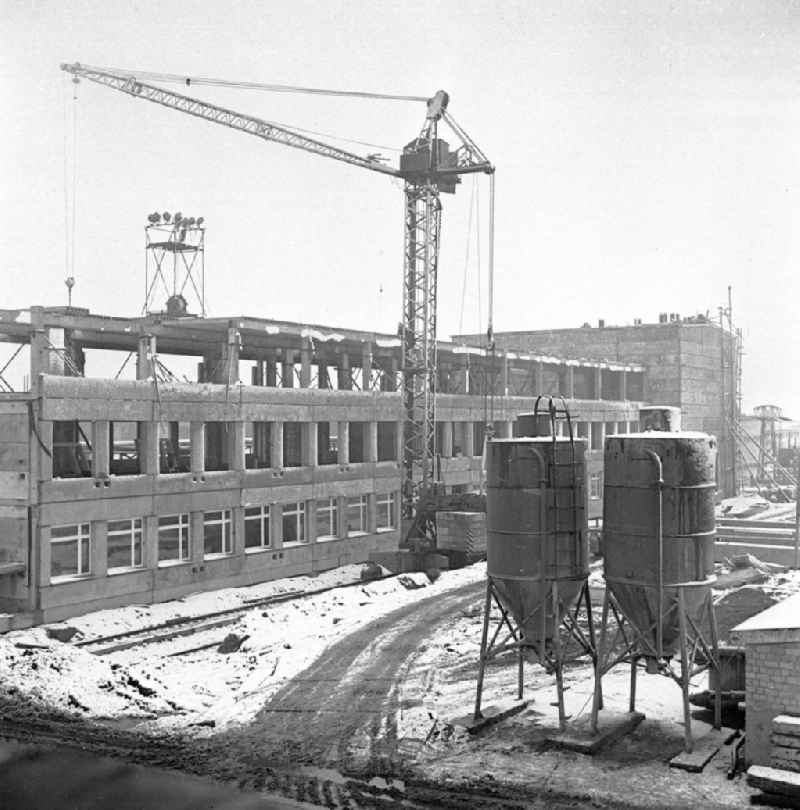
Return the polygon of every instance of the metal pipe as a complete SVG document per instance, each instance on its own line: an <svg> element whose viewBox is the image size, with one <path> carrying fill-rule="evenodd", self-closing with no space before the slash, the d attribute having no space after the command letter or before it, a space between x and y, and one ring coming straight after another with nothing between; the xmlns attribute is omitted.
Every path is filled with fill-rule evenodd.
<svg viewBox="0 0 800 810"><path fill-rule="evenodd" d="M797 465L795 493L796 508L795 511L795 536L794 559L794 569L800 568L800 451L796 449L796 459Z"/></svg>
<svg viewBox="0 0 800 810"><path fill-rule="evenodd" d="M658 498L658 576L657 601L658 621L656 627L656 651L659 658L663 656L663 590L664 584L663 561L663 464L658 454L650 450L646 450L647 455L656 463L658 474L657 488Z"/></svg>

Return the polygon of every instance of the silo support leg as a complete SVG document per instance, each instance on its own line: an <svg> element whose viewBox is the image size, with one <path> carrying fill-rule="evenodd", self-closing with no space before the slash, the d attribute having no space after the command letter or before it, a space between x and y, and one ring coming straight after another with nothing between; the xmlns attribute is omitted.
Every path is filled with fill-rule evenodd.
<svg viewBox="0 0 800 810"><path fill-rule="evenodd" d="M679 638L681 662L681 686L683 695L685 751L690 754L693 749L689 695L689 684L691 673L688 659L687 642L687 629L686 614L683 588L677 587L678 597Z"/></svg>
<svg viewBox="0 0 800 810"><path fill-rule="evenodd" d="M713 656L712 666L717 672L715 696L714 701L714 729L720 729L722 725L721 712L721 695L722 681L720 669L720 663L718 637L718 632L712 594L709 592L707 596L709 612L709 620L711 636Z"/></svg>
<svg viewBox="0 0 800 810"><path fill-rule="evenodd" d="M595 664L595 676L594 691L591 721L591 730L594 735L598 732L598 714L603 705L602 692L603 657L605 650L606 637L609 606L608 588L604 597L601 624L600 637Z"/></svg>
<svg viewBox="0 0 800 810"><path fill-rule="evenodd" d="M474 714L474 721L476 722L481 719L481 703L486 661L488 652L487 650L488 630L491 609L492 587L491 578L487 578L487 582L486 595L484 609L484 618L481 643L477 684L476 700Z"/></svg>
<svg viewBox="0 0 800 810"><path fill-rule="evenodd" d="M631 659L630 684L629 712L633 713L635 711L637 678L637 668L638 657L634 655Z"/></svg>
<svg viewBox="0 0 800 810"><path fill-rule="evenodd" d="M519 631L518 646L518 695L517 699L521 701L523 697L524 681L524 660L523 631L520 627Z"/></svg>

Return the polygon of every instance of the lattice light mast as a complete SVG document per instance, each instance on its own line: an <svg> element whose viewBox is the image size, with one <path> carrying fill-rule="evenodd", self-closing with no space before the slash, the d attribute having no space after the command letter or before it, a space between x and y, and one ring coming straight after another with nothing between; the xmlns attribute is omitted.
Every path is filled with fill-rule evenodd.
<svg viewBox="0 0 800 810"><path fill-rule="evenodd" d="M173 214L166 211L148 214L145 230L145 299L143 307L144 315L155 310L156 296L166 292L165 309L169 316L176 317L188 314L190 307L198 307L200 317L206 317L205 296L204 249L205 233L203 217L186 217L180 212Z"/></svg>
<svg viewBox="0 0 800 810"><path fill-rule="evenodd" d="M435 407L437 276L442 204L440 193L454 193L461 174L481 172L491 177L490 219L493 223L494 167L447 111L449 96L440 90L430 99L264 85L162 74L133 73L112 68L98 68L74 64L61 64L62 70L127 94L272 141L403 180L405 185L405 222L402 333L402 397L404 410L403 517L410 520L421 491L428 490L433 480ZM235 85L282 92L309 92L318 94L366 97L427 102L425 121L419 135L403 149L399 168L385 165L379 155L361 156L256 117L239 113L147 83L144 79L185 84ZM438 135L440 121L445 122L460 143L453 151ZM493 236L490 229L489 261L491 266Z"/></svg>

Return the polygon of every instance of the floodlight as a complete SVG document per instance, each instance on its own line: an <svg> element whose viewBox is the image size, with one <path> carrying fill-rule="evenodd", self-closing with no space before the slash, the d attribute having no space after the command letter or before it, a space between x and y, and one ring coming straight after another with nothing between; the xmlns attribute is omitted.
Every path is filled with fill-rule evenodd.
<svg viewBox="0 0 800 810"><path fill-rule="evenodd" d="M189 227L193 227L195 224L196 220L194 217L190 217L187 222Z"/></svg>
<svg viewBox="0 0 800 810"><path fill-rule="evenodd" d="M169 212L164 212L162 216L163 216L164 222L169 223L171 218L171 216Z"/></svg>
<svg viewBox="0 0 800 810"><path fill-rule="evenodd" d="M198 217L196 223L199 227L200 226L204 223L204 217Z"/></svg>

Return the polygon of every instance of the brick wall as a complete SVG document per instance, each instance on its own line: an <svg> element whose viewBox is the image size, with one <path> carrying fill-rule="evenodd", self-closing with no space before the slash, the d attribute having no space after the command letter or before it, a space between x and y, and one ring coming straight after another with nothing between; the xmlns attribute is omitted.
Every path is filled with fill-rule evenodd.
<svg viewBox="0 0 800 810"><path fill-rule="evenodd" d="M800 641L781 643L746 643L746 756L749 764L770 765L772 719L779 714L800 715Z"/></svg>

